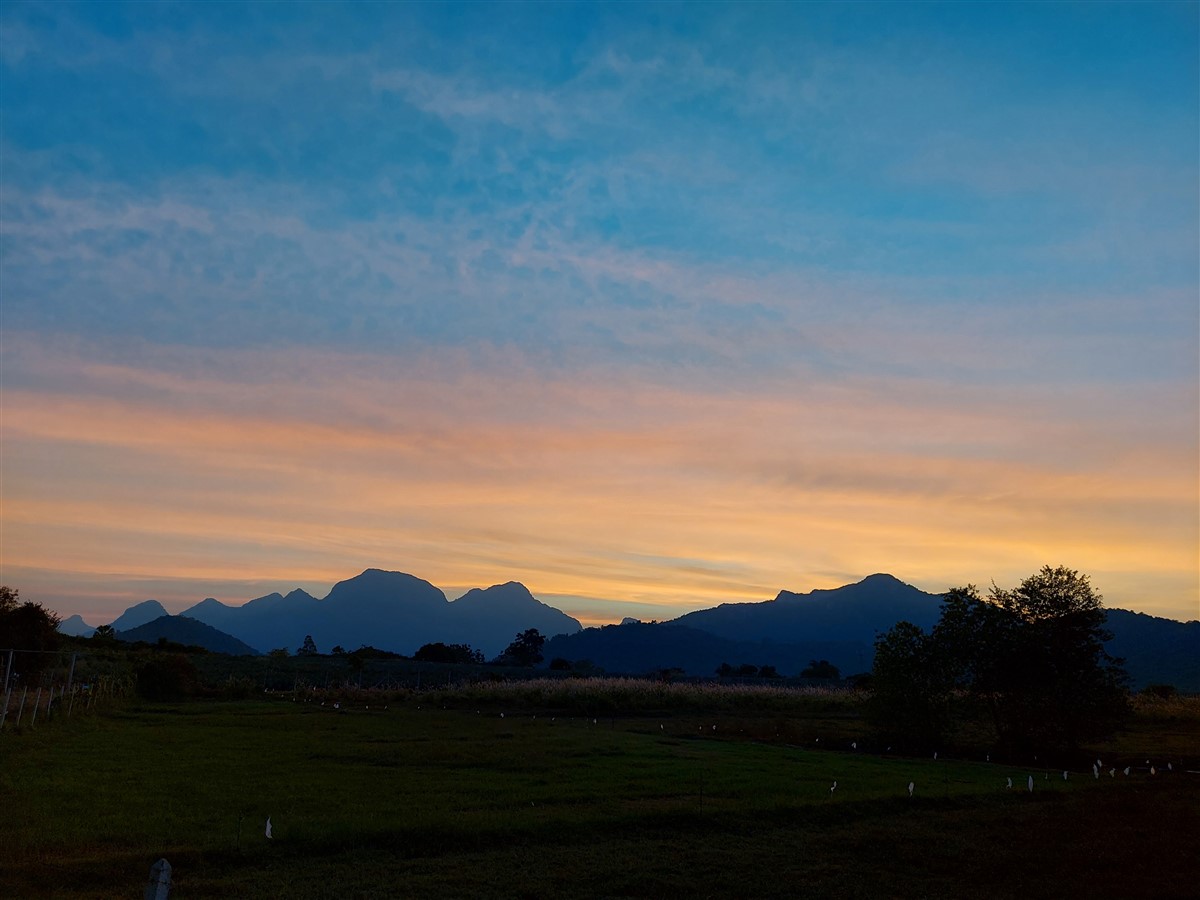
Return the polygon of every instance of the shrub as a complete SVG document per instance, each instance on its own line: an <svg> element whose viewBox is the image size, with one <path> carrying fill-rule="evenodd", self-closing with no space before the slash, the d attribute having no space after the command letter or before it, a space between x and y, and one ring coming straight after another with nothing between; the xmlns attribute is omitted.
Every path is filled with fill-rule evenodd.
<svg viewBox="0 0 1200 900"><path fill-rule="evenodd" d="M154 656L136 670L137 694L148 700L162 701L183 699L196 693L198 682L198 676L194 665L188 657L180 654Z"/></svg>

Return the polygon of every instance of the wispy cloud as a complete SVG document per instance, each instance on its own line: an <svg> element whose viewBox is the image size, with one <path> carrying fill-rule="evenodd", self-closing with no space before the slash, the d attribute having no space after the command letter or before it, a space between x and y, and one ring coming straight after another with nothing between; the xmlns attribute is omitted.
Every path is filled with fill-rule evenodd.
<svg viewBox="0 0 1200 900"><path fill-rule="evenodd" d="M386 6L260 17L256 8L9 6L0 11L3 314L4 572L76 593L86 577L186 594L203 581L249 592L277 576L315 591L365 565L405 566L442 584L472 585L512 577L595 610L605 598L664 610L836 583L884 569L938 590L955 581L1018 578L1048 560L1111 576L1110 600L1184 613L1195 607L1198 385L1196 55L1168 9L1113 10L1102 22L1080 8L880 7L878 22L806 5L641 11L616 7Z"/></svg>
<svg viewBox="0 0 1200 900"><path fill-rule="evenodd" d="M6 549L31 566L73 566L118 556L143 560L128 572L148 577L164 568L260 582L264 572L298 567L292 578L344 578L347 566L381 564L381 556L448 585L520 577L550 593L589 596L624 590L667 611L705 601L761 598L811 570L854 573L865 549L881 568L965 573L985 561L999 578L1027 569L1050 543L1093 572L1147 564L1178 573L1174 610L1186 604L1197 536L1186 491L1195 491L1194 456L1149 432L1112 435L1099 398L998 397L986 390L933 387L905 392L884 384L816 384L796 395L791 382L757 384L752 394L657 388L630 381L546 380L529 370L460 370L450 361L325 356L302 385L290 380L296 362L238 351L207 362L204 377L75 361L76 386L6 392ZM60 373L72 364L49 353ZM1063 406L1076 410L1070 423L1061 420Z"/></svg>

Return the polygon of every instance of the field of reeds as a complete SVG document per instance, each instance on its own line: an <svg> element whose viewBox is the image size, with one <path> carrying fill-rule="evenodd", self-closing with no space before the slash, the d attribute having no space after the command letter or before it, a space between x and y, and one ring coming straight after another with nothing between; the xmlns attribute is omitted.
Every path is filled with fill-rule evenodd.
<svg viewBox="0 0 1200 900"><path fill-rule="evenodd" d="M1200 871L1194 844L1200 825L1199 700L1139 700L1136 726L1105 748L1099 773L1082 763L1063 770L1033 763L1001 764L978 758L903 759L872 746L859 717L860 696L850 691L605 679L548 681L465 683L421 691L299 688L235 702L133 703L0 737L0 896L106 898L141 894L152 862L165 857L173 867L172 897L1145 897L1192 896Z"/></svg>

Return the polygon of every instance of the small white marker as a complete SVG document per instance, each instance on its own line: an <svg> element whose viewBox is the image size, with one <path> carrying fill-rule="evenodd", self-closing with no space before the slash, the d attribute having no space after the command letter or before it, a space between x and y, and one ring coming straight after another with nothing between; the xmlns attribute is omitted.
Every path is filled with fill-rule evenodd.
<svg viewBox="0 0 1200 900"><path fill-rule="evenodd" d="M273 838L272 831L272 825L270 817L268 817L265 827L265 836L268 840Z"/></svg>
<svg viewBox="0 0 1200 900"><path fill-rule="evenodd" d="M911 799L913 794L915 786L914 782L910 781L908 785L908 793Z"/></svg>

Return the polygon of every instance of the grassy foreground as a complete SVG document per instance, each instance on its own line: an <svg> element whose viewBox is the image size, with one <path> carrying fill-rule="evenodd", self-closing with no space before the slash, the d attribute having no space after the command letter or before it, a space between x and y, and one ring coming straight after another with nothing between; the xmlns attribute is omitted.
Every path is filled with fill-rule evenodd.
<svg viewBox="0 0 1200 900"><path fill-rule="evenodd" d="M750 739L744 720L727 711L622 719L418 704L343 707L279 700L137 706L0 739L0 896L107 898L141 896L151 863L163 856L174 866L173 898L216 897L1072 897L1191 897L1200 881L1200 777L1180 770L1103 778L973 762L887 758L853 751L840 736L838 753ZM775 721L768 712L755 720L763 732ZM270 816L274 838L263 835Z"/></svg>

